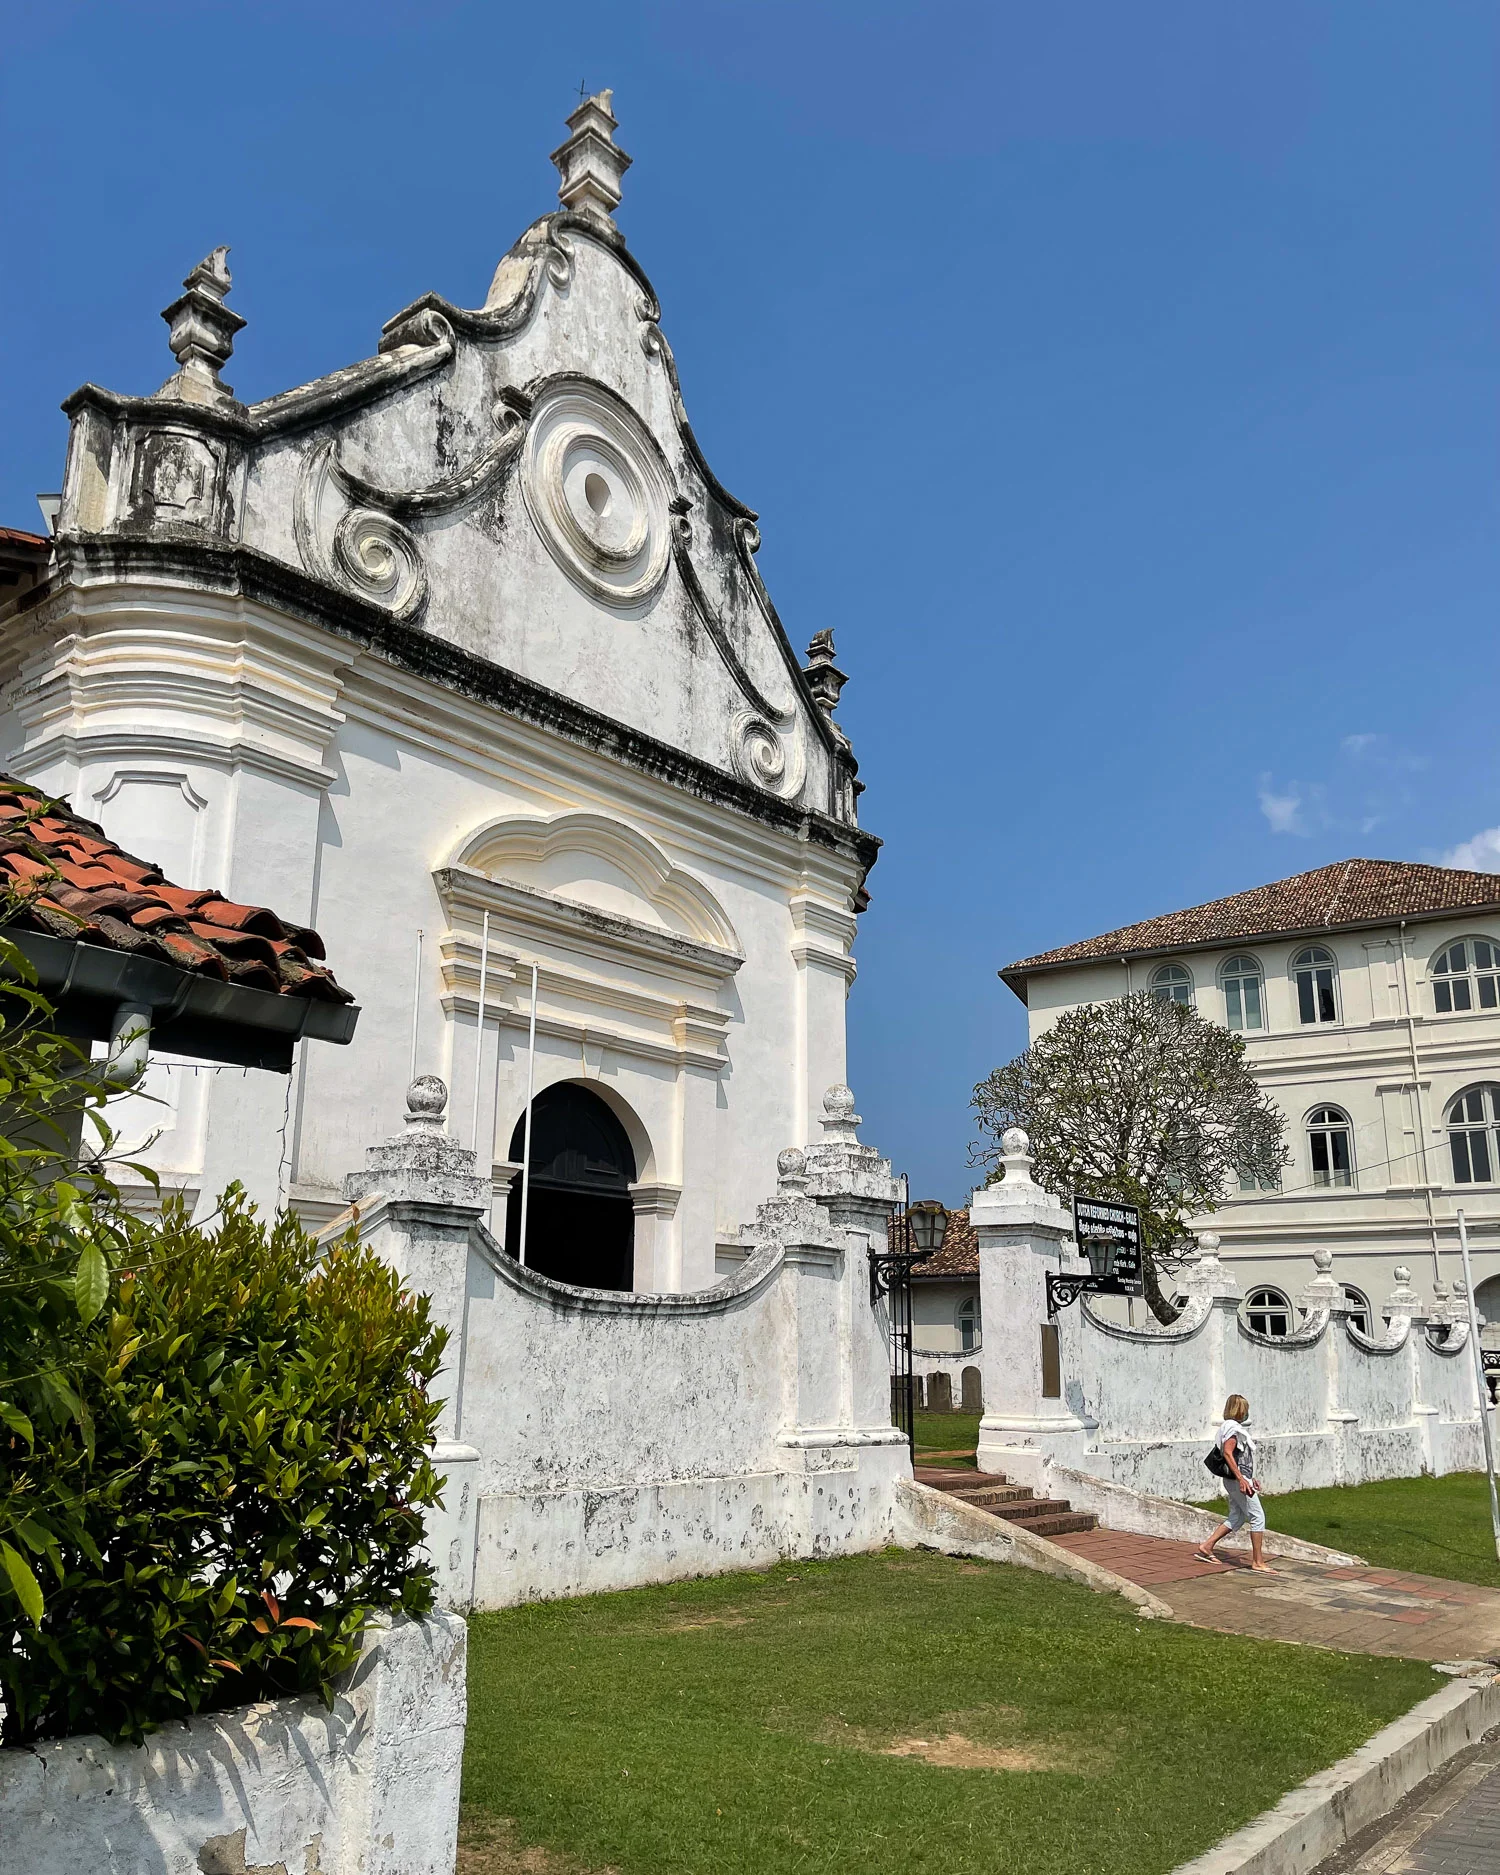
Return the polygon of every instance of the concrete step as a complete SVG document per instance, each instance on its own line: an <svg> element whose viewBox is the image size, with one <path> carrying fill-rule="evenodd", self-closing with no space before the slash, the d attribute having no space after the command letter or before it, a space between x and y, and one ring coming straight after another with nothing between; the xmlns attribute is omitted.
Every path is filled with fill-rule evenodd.
<svg viewBox="0 0 1500 1875"><path fill-rule="evenodd" d="M934 1468L924 1468L917 1473L919 1480L1008 1522L1021 1524L1038 1535L1049 1537L1090 1531L1098 1526L1094 1514L1074 1512L1067 1500L1039 1499L1031 1489L1012 1484L1001 1474L944 1472Z"/></svg>
<svg viewBox="0 0 1500 1875"><path fill-rule="evenodd" d="M1000 1483L993 1483L976 1488L948 1488L944 1493L965 1502L987 1509L994 1509L1001 1505L1034 1500L1035 1494L1029 1488Z"/></svg>
<svg viewBox="0 0 1500 1875"><path fill-rule="evenodd" d="M1040 1499L1029 1493L1025 1499L1015 1502L999 1504L993 1507L993 1514L1007 1521L1023 1522L1029 1525L1037 1520L1062 1515L1072 1514L1072 1507L1066 1500Z"/></svg>
<svg viewBox="0 0 1500 1875"><path fill-rule="evenodd" d="M1035 1519L1024 1519L1024 1527L1039 1536L1048 1537L1092 1531L1096 1526L1096 1517L1090 1513L1077 1513L1069 1511L1065 1514L1051 1515Z"/></svg>

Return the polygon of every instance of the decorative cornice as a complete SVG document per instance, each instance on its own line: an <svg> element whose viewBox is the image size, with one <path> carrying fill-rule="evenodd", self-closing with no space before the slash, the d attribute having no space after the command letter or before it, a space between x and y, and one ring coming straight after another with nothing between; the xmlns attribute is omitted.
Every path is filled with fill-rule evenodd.
<svg viewBox="0 0 1500 1875"><path fill-rule="evenodd" d="M556 734L713 804L850 859L867 874L882 844L875 836L769 794L699 759L449 643L408 626L377 605L330 588L278 560L245 547L185 536L72 535L59 536L55 572L17 602L12 618L22 625L44 604L55 611L66 590L113 580L133 585L152 580L247 600L312 624L370 649L398 669Z"/></svg>

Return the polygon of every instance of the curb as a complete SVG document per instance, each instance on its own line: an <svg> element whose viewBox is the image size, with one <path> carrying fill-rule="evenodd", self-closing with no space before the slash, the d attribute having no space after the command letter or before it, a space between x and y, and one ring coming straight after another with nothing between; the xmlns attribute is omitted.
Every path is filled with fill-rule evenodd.
<svg viewBox="0 0 1500 1875"><path fill-rule="evenodd" d="M1171 1875L1304 1875L1385 1814L1420 1783L1454 1756L1480 1740L1500 1719L1500 1674L1485 1680L1459 1680L1428 1698L1347 1757L1287 1794L1278 1804L1191 1861L1180 1865Z"/></svg>
<svg viewBox="0 0 1500 1875"><path fill-rule="evenodd" d="M1025 1567L1086 1586L1096 1592L1119 1594L1147 1618L1174 1620L1170 1607L1141 1586L1024 1528L913 1480L899 1479L896 1485L895 1540L901 1545Z"/></svg>

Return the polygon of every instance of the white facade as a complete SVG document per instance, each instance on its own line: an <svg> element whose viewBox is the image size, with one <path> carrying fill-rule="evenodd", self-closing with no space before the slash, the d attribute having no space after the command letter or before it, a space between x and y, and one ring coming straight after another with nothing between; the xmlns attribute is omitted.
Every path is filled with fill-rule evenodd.
<svg viewBox="0 0 1500 1875"><path fill-rule="evenodd" d="M315 928L363 1012L350 1047L302 1046L289 1085L273 1075L156 1064L131 1124L165 1181L207 1202L234 1177L265 1205L288 1200L317 1224L341 1209L341 1179L398 1120L414 1067L450 1084L454 1128L491 1169L497 1231L516 1167L509 1148L525 1106L531 970L537 968L535 1091L570 1081L598 1095L629 1136L636 1290L683 1291L714 1282L716 1253L773 1182L777 1149L810 1137L824 1088L843 1081L850 949L875 842L856 827L854 761L832 714L841 682L827 633L798 661L757 575L755 516L717 483L688 426L654 294L609 217L624 166L604 93L575 111L559 163L565 208L535 223L501 262L484 308L468 312L430 295L387 324L377 357L247 409L217 377L235 334L222 249L197 269L169 314L180 371L152 398L79 391L50 578L0 614L0 762L60 795L182 885L209 887Z"/></svg>
<svg viewBox="0 0 1500 1875"><path fill-rule="evenodd" d="M1068 1009L1149 988L1187 990L1200 1016L1230 1022L1230 997L1248 978L1259 986L1260 1027L1245 1026L1247 994L1239 988L1239 1018L1250 1067L1284 1112L1290 1160L1278 1192L1230 1193L1211 1223L1247 1297L1267 1286L1291 1301L1313 1274L1313 1252L1331 1250L1338 1279L1377 1307L1397 1264L1409 1266L1416 1289L1430 1303L1462 1277L1455 1211L1465 1209L1481 1310L1500 1319L1500 1270L1500 1153L1490 1150L1487 1180L1456 1180L1447 1117L1460 1094L1500 1081L1500 1007L1480 1007L1472 940L1494 945L1500 963L1500 916L1458 914L1263 940L1247 940L1026 972L1030 1033L1034 1040ZM1303 1021L1294 963L1312 948L1332 958L1332 1020L1324 1020L1314 982L1314 1021ZM1473 1008L1441 1010L1434 966L1464 939ZM1347 1122L1347 1175L1340 1148L1326 1141ZM1255 976L1225 969L1242 958L1257 966Z"/></svg>

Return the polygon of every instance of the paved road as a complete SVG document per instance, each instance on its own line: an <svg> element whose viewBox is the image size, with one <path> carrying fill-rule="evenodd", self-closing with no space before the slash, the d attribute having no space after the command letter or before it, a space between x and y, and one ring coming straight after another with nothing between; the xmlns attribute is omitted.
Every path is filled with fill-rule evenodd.
<svg viewBox="0 0 1500 1875"><path fill-rule="evenodd" d="M1314 1875L1495 1875L1500 1869L1500 1743L1493 1734L1487 1742L1426 1783L1391 1814L1314 1871Z"/></svg>

